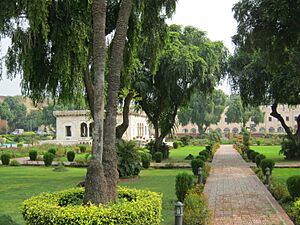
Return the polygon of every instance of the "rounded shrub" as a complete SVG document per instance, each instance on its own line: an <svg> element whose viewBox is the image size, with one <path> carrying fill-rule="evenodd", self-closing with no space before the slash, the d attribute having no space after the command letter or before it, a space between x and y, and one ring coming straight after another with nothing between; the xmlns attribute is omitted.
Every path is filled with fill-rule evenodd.
<svg viewBox="0 0 300 225"><path fill-rule="evenodd" d="M186 194L188 191L188 190L192 188L193 184L193 179L192 175L190 175L186 173L180 173L176 176L176 180L175 187L177 199L181 202L183 202Z"/></svg>
<svg viewBox="0 0 300 225"><path fill-rule="evenodd" d="M295 224L300 224L300 199L296 200L292 206L291 211L295 221Z"/></svg>
<svg viewBox="0 0 300 225"><path fill-rule="evenodd" d="M173 148L176 149L180 146L179 145L177 141L174 141L173 144Z"/></svg>
<svg viewBox="0 0 300 225"><path fill-rule="evenodd" d="M260 164L260 166L262 170L264 175L266 175L266 169L268 168L270 169L270 173L272 173L273 167L274 169L275 161L271 159L263 159Z"/></svg>
<svg viewBox="0 0 300 225"><path fill-rule="evenodd" d="M81 153L85 153L86 151L86 147L87 149L86 145L79 145L79 149Z"/></svg>
<svg viewBox="0 0 300 225"><path fill-rule="evenodd" d="M249 149L245 151L247 155L247 158L251 160L250 155L253 151L254 153L254 150Z"/></svg>
<svg viewBox="0 0 300 225"><path fill-rule="evenodd" d="M51 165L53 161L55 156L53 156L55 155L49 152L47 152L43 155L43 159L45 166L51 166Z"/></svg>
<svg viewBox="0 0 300 225"><path fill-rule="evenodd" d="M202 155L206 158L205 161L209 158L210 154L210 153L205 150L202 151L201 152L200 150L199 155Z"/></svg>
<svg viewBox="0 0 300 225"><path fill-rule="evenodd" d="M155 155L153 157L156 163L160 163L162 161L163 155L161 152L157 152L153 154Z"/></svg>
<svg viewBox="0 0 300 225"><path fill-rule="evenodd" d="M31 161L36 161L38 154L37 150L33 149L32 148L29 152L29 157Z"/></svg>
<svg viewBox="0 0 300 225"><path fill-rule="evenodd" d="M250 153L250 158L249 159L254 163L255 163L255 159L258 154L259 156L259 153L255 151L254 151Z"/></svg>
<svg viewBox="0 0 300 225"><path fill-rule="evenodd" d="M184 158L186 159L184 160L190 160L194 159L194 156L191 154L190 154Z"/></svg>
<svg viewBox="0 0 300 225"><path fill-rule="evenodd" d="M93 205L85 206L81 204L84 193L84 188L76 188L54 193L43 193L24 201L22 212L26 224L31 225L37 224L44 225L54 224L58 225L75 224L79 225L87 224L87 219L90 224L98 225L103 224L126 225L143 225L147 224L155 225L159 225L161 221L162 199L161 194L144 190L131 189L123 187L118 187L118 198L120 201L116 204L110 204L107 206L99 206Z"/></svg>
<svg viewBox="0 0 300 225"><path fill-rule="evenodd" d="M300 197L300 175L294 175L296 176L292 176L287 179L286 184L287 182L287 187L290 194L290 195L293 199L298 198Z"/></svg>
<svg viewBox="0 0 300 225"><path fill-rule="evenodd" d="M49 150L48 148L48 153L50 153L54 155L55 156L57 151L58 150L54 148L50 148Z"/></svg>
<svg viewBox="0 0 300 225"><path fill-rule="evenodd" d="M1 159L2 165L9 165L11 157L11 155L7 153L3 153L1 156Z"/></svg>
<svg viewBox="0 0 300 225"><path fill-rule="evenodd" d="M257 154L255 158L255 162L258 168L259 166L260 168L260 164L262 160L266 158L266 156L262 154L258 154L258 156Z"/></svg>
<svg viewBox="0 0 300 225"><path fill-rule="evenodd" d="M72 151L68 151L67 154L67 159L69 162L73 162L75 158L75 152L71 150Z"/></svg>
<svg viewBox="0 0 300 225"><path fill-rule="evenodd" d="M200 159L194 159L191 161L191 165L192 169L194 175L198 175L198 171L199 167L203 168L205 164L205 162Z"/></svg>
<svg viewBox="0 0 300 225"><path fill-rule="evenodd" d="M21 166L21 164L16 160L12 160L9 165L12 166L16 166L14 167L18 166Z"/></svg>
<svg viewBox="0 0 300 225"><path fill-rule="evenodd" d="M199 159L205 162L207 159L205 156L206 155L200 155L196 156L196 159Z"/></svg>
<svg viewBox="0 0 300 225"><path fill-rule="evenodd" d="M146 152L143 152L141 155L141 160L143 168L147 169L148 168L150 167L150 163L152 158L151 154Z"/></svg>

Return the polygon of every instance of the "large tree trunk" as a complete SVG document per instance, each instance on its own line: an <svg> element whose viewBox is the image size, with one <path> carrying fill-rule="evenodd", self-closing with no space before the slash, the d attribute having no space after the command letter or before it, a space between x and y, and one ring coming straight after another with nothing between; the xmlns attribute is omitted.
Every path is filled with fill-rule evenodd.
<svg viewBox="0 0 300 225"><path fill-rule="evenodd" d="M116 189L118 179L117 162L116 145L115 147L116 135L116 121L118 105L118 96L120 85L120 75L123 64L123 56L127 34L128 23L131 12L132 6L132 0L122 0L118 16L115 35L113 39L112 45L112 49L109 67L108 84L108 91L107 98L106 113L104 125L104 143L103 162L107 184L109 188L107 195L110 201L115 201L117 196Z"/></svg>
<svg viewBox="0 0 300 225"><path fill-rule="evenodd" d="M117 125L116 132L116 138L118 139L122 139L123 134L125 133L129 125L129 119L130 105L132 98L133 100L134 92L132 91L130 91L125 98L123 108L123 122L118 127Z"/></svg>
<svg viewBox="0 0 300 225"><path fill-rule="evenodd" d="M154 128L154 132L155 146L154 152L151 153L153 154L158 151L159 151L159 148L161 144L161 141L159 139L160 135L159 134L159 128L158 121L154 122L156 123L153 123Z"/></svg>
<svg viewBox="0 0 300 225"><path fill-rule="evenodd" d="M91 203L97 205L101 203L106 204L109 200L107 193L108 189L106 180L104 174L104 169L102 164L103 154L103 132L104 110L104 80L106 47L105 42L105 31L106 9L106 0L94 0L92 9L93 15L93 55L95 75L94 105L92 109L94 113L93 117L94 119L93 142L92 151L92 158L89 164L87 171L85 186L85 190L84 201L85 204Z"/></svg>

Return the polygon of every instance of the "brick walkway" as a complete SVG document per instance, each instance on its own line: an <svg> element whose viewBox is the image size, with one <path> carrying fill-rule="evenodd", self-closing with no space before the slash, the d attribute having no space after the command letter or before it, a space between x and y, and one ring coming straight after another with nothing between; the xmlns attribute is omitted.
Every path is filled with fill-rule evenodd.
<svg viewBox="0 0 300 225"><path fill-rule="evenodd" d="M231 146L227 145L221 147L215 155L212 165L212 170L205 186L204 192L207 196L210 208L212 212L212 224L219 225L260 225L264 224L269 225L286 224L288 225L293 224L286 214L280 206L238 153Z"/></svg>

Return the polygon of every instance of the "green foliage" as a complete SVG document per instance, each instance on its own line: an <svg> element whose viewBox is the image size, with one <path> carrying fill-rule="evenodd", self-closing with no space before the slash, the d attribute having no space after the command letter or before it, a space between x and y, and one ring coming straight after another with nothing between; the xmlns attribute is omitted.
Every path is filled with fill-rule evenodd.
<svg viewBox="0 0 300 225"><path fill-rule="evenodd" d="M75 158L75 152L73 151L68 151L67 154L67 159L69 162L73 162Z"/></svg>
<svg viewBox="0 0 300 225"><path fill-rule="evenodd" d="M3 225L19 225L15 222L14 222L12 218L8 215L6 215L0 214L0 224Z"/></svg>
<svg viewBox="0 0 300 225"><path fill-rule="evenodd" d="M186 173L179 173L176 177L175 189L177 198L179 202L184 202L185 197L189 189L191 189L193 184L193 179L192 175L190 175Z"/></svg>
<svg viewBox="0 0 300 225"><path fill-rule="evenodd" d="M205 197L202 193L202 189L204 189L200 186L196 186L189 190L185 198L184 203L184 209L183 222L184 224L193 225L204 225L208 224L209 218L210 215L207 201Z"/></svg>
<svg viewBox="0 0 300 225"><path fill-rule="evenodd" d="M184 136L180 138L181 143L185 146L188 146L189 144L189 140L191 139L187 136Z"/></svg>
<svg viewBox="0 0 300 225"><path fill-rule="evenodd" d="M286 182L288 190L292 198L297 199L295 198L300 198L300 175L296 176L292 176L288 178Z"/></svg>
<svg viewBox="0 0 300 225"><path fill-rule="evenodd" d="M31 149L29 152L29 157L31 161L35 161L37 159L38 153L36 149Z"/></svg>
<svg viewBox="0 0 300 225"><path fill-rule="evenodd" d="M133 141L127 141L121 140L116 145L117 149L118 161L118 168L119 176L122 177L126 177L135 176L139 174L141 169L140 162L141 162L141 158L137 148L136 147L136 143Z"/></svg>
<svg viewBox="0 0 300 225"><path fill-rule="evenodd" d="M161 221L161 210L162 198L160 194L143 190L130 189L123 187L118 188L119 201L116 203L105 207L101 205L99 206L92 205L88 206L78 205L75 208L73 205L81 202L79 201L83 196L84 190L80 188L67 190L53 193L44 193L30 199L24 201L22 213L27 225L31 225L35 224L46 225L54 223L58 225L73 224L86 224L87 218L90 224L101 224L105 223L109 224L113 223L116 225L159 225Z"/></svg>
<svg viewBox="0 0 300 225"><path fill-rule="evenodd" d="M179 143L176 141L174 141L173 144L173 148L176 149L179 147Z"/></svg>
<svg viewBox="0 0 300 225"><path fill-rule="evenodd" d="M50 153L54 155L55 156L57 152L57 149L53 148L49 148L51 149L48 149L48 153Z"/></svg>
<svg viewBox="0 0 300 225"><path fill-rule="evenodd" d="M11 159L11 155L6 153L5 153L1 155L1 159L2 165L9 165L10 159Z"/></svg>
<svg viewBox="0 0 300 225"><path fill-rule="evenodd" d="M149 151L150 150L151 155L154 157L155 152L157 152L157 151L162 153L163 157L163 159L167 159L169 156L169 146L164 143L161 144L157 150L156 148L155 141L149 141L151 142L147 143L146 147Z"/></svg>
<svg viewBox="0 0 300 225"><path fill-rule="evenodd" d="M163 158L163 154L161 152L157 152L155 153L154 153L153 157L156 163L160 163L161 162Z"/></svg>
<svg viewBox="0 0 300 225"><path fill-rule="evenodd" d="M192 124L196 124L198 128L199 133L202 135L211 124L217 124L220 120L225 107L226 100L226 96L222 90L213 90L211 94L197 92L192 95L190 100L187 106L182 107L178 113L178 117L179 121L182 125L186 125L191 122Z"/></svg>
<svg viewBox="0 0 300 225"><path fill-rule="evenodd" d="M185 156L185 160L193 160L194 158L195 157L191 154L189 154L186 158Z"/></svg>
<svg viewBox="0 0 300 225"><path fill-rule="evenodd" d="M150 163L152 158L152 155L150 153L146 152L142 152L141 155L141 160L143 168L147 169L148 168L150 167Z"/></svg>
<svg viewBox="0 0 300 225"><path fill-rule="evenodd" d="M272 174L272 170L273 170L275 164L274 160L270 159L266 159L268 158L264 159L263 159L260 164L260 166L262 170L264 175L266 175L266 169L269 168L270 170L270 174Z"/></svg>
<svg viewBox="0 0 300 225"><path fill-rule="evenodd" d="M21 166L21 165L17 160L13 160L9 162L11 163L8 165L13 166Z"/></svg>
<svg viewBox="0 0 300 225"><path fill-rule="evenodd" d="M198 175L198 170L200 167L203 168L205 164L205 162L200 159L194 159L191 161L191 165L192 169L194 175Z"/></svg>
<svg viewBox="0 0 300 225"><path fill-rule="evenodd" d="M286 138L281 142L281 148L280 153L282 153L285 157L287 159L300 158L300 144L298 144L293 140Z"/></svg>
<svg viewBox="0 0 300 225"><path fill-rule="evenodd" d="M248 150L246 150L247 158L250 159L252 158L250 158L252 153L256 151L250 149Z"/></svg>
<svg viewBox="0 0 300 225"><path fill-rule="evenodd" d="M54 159L55 155L49 152L47 152L43 155L43 159L45 166L51 166L52 163Z"/></svg>
<svg viewBox="0 0 300 225"><path fill-rule="evenodd" d="M294 217L295 221L296 224L300 224L300 199L298 200L296 200L293 205L291 209L293 217Z"/></svg>
<svg viewBox="0 0 300 225"><path fill-rule="evenodd" d="M58 162L60 163L55 167L53 169L54 172L63 172L67 171L67 170L63 163L62 162Z"/></svg>
<svg viewBox="0 0 300 225"><path fill-rule="evenodd" d="M196 159L199 159L205 162L206 160L207 162L207 157L204 155L203 154L198 154L200 155L196 156Z"/></svg>
<svg viewBox="0 0 300 225"><path fill-rule="evenodd" d="M262 160L266 158L266 156L262 154L257 154L255 158L255 162L258 168L259 166L260 168L260 164Z"/></svg>
<svg viewBox="0 0 300 225"><path fill-rule="evenodd" d="M209 141L214 143L215 142L220 142L221 140L221 133L216 130L212 130L214 131L210 131L208 135Z"/></svg>
<svg viewBox="0 0 300 225"><path fill-rule="evenodd" d="M206 151L208 150L204 150L199 152L199 156L204 156L205 158L204 162L205 161L207 161L210 156L210 152Z"/></svg>
<svg viewBox="0 0 300 225"><path fill-rule="evenodd" d="M79 145L79 149L81 153L85 153L87 148L86 145Z"/></svg>
<svg viewBox="0 0 300 225"><path fill-rule="evenodd" d="M256 156L260 154L259 153L255 151L254 151L249 154L250 158L249 158L254 164L255 162Z"/></svg>
<svg viewBox="0 0 300 225"><path fill-rule="evenodd" d="M270 191L275 198L277 200L281 202L286 198L287 198L288 194L288 191L286 185L283 184L279 182L272 182L272 185L270 187Z"/></svg>

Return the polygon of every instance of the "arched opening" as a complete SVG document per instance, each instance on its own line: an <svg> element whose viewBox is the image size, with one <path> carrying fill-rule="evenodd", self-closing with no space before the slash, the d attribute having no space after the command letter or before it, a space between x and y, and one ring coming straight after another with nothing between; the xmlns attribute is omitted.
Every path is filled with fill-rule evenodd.
<svg viewBox="0 0 300 225"><path fill-rule="evenodd" d="M93 134L94 122L93 122L89 124L89 137L92 137Z"/></svg>
<svg viewBox="0 0 300 225"><path fill-rule="evenodd" d="M234 134L238 134L239 130L238 128L234 127L232 130L233 135Z"/></svg>
<svg viewBox="0 0 300 225"><path fill-rule="evenodd" d="M260 127L262 128L259 128L259 132L261 133L265 133L265 131L266 131L264 127Z"/></svg>
<svg viewBox="0 0 300 225"><path fill-rule="evenodd" d="M194 128L192 128L191 131L192 134L196 134L197 132L198 131Z"/></svg>
<svg viewBox="0 0 300 225"><path fill-rule="evenodd" d="M274 133L275 131L276 130L272 127L269 128L269 133Z"/></svg>
<svg viewBox="0 0 300 225"><path fill-rule="evenodd" d="M230 129L228 128L224 128L224 133L226 134L230 133Z"/></svg>
<svg viewBox="0 0 300 225"><path fill-rule="evenodd" d="M283 127L278 127L277 130L278 133L284 133L284 131Z"/></svg>
<svg viewBox="0 0 300 225"><path fill-rule="evenodd" d="M82 124L81 122L80 129L81 137L87 137L88 135L87 124L83 122Z"/></svg>

